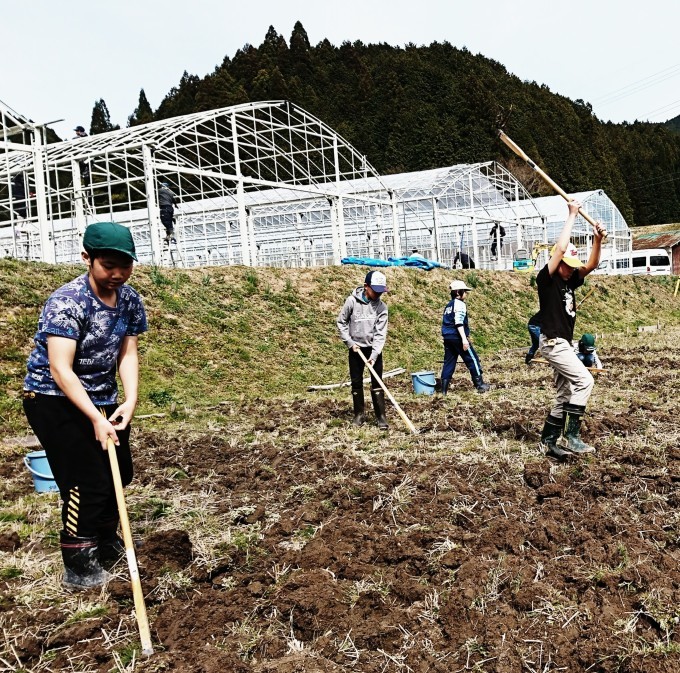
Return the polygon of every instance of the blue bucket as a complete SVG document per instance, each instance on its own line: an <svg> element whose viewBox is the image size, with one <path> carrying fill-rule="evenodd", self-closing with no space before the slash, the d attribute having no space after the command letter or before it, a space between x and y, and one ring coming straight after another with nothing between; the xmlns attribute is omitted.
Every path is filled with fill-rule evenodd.
<svg viewBox="0 0 680 673"><path fill-rule="evenodd" d="M417 394L433 395L435 391L435 374L431 371L422 371L420 372L416 372L411 374L414 391Z"/></svg>
<svg viewBox="0 0 680 673"><path fill-rule="evenodd" d="M44 492L57 491L58 488L54 480L52 472L44 450L29 453L24 458L24 462L31 474L33 479L35 490L38 492Z"/></svg>

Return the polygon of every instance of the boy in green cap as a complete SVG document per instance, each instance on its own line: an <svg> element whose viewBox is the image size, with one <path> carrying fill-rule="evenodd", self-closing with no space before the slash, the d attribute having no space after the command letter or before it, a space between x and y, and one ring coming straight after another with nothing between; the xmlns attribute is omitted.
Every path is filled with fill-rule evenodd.
<svg viewBox="0 0 680 673"><path fill-rule="evenodd" d="M127 285L136 258L134 242L128 228L116 223L104 222L90 225L84 233L82 257L87 266L87 272L55 291L48 299L42 311L34 340L35 346L29 357L24 385L23 405L28 421L45 451L63 502L60 541L65 570L64 584L70 588L83 589L102 584L110 577L101 565L116 561L125 549L117 533L118 513L112 476L106 451L109 437L114 441L124 486L132 480L132 462L129 445L130 423L137 403L138 389L138 335L148 330L144 306L137 292ZM125 402L118 402L116 371L123 385Z"/></svg>

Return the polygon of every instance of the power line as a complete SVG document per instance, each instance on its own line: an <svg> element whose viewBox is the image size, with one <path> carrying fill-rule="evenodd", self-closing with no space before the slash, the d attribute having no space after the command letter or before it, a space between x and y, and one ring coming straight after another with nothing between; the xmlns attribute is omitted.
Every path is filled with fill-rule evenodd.
<svg viewBox="0 0 680 673"><path fill-rule="evenodd" d="M675 64L646 77L628 84L607 94L593 99L593 103L597 102L599 107L603 107L611 104L619 100L649 88L680 75L680 64Z"/></svg>

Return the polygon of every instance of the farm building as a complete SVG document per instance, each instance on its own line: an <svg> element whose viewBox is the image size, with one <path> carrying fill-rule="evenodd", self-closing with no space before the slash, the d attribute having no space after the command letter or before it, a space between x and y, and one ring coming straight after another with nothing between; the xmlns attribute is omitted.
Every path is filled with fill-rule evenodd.
<svg viewBox="0 0 680 673"><path fill-rule="evenodd" d="M497 162L484 162L381 177L360 152L320 120L287 101L251 103L182 116L83 138L46 144L46 130L0 103L2 126L0 170L0 255L53 262L77 262L84 230L91 222L115 220L131 228L141 263L184 265L312 266L338 264L346 257L395 258L414 253L451 266L458 251L468 253L478 268L509 269L516 250L553 239L552 229L567 212L562 200L559 214L553 220L550 199L533 200L516 178ZM158 196L159 183L166 182L180 201L175 211L177 246L163 245ZM615 224L614 244L630 244L630 235L623 219L603 192L589 192L583 200ZM584 230L581 236L584 247L589 243Z"/></svg>
<svg viewBox="0 0 680 673"><path fill-rule="evenodd" d="M672 275L680 275L680 228L676 225L669 226L664 225L660 227L654 227L655 231L650 231L651 228L645 227L636 228L633 237L633 250L643 250L657 248L665 249L668 253L671 260Z"/></svg>

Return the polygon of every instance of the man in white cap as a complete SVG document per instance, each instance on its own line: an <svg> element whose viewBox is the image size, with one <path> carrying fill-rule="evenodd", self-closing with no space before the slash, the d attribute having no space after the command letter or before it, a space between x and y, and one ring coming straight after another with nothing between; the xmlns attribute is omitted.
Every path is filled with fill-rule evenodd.
<svg viewBox="0 0 680 673"><path fill-rule="evenodd" d="M541 354L553 367L557 395L555 403L546 420L541 437L541 445L548 456L561 460L577 455L595 452L594 448L582 441L580 437L581 421L594 384L593 377L575 353L572 343L576 314L575 290L583 284L585 277L597 267L600 261L601 243L607 232L599 222L593 226L593 239L591 252L587 263L583 264L579 259L577 250L570 240L573 225L582 204L571 200L568 205L569 213L557 243L551 248L549 261L537 275L541 320L541 331L539 346Z"/></svg>
<svg viewBox="0 0 680 673"><path fill-rule="evenodd" d="M382 377L383 367L382 351L386 341L388 326L388 308L381 298L382 294L388 291L384 272L373 270L366 275L363 287L357 287L346 300L336 322L339 336L349 349L349 365L354 413L353 425L360 426L364 424L364 400L363 379L365 364L358 352L360 349L378 376ZM384 392L377 381L371 375L371 396L379 429L387 430L388 426L385 416L385 399Z"/></svg>

